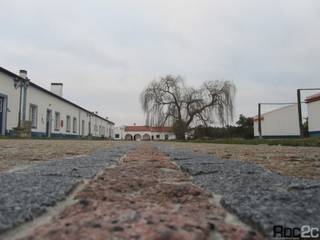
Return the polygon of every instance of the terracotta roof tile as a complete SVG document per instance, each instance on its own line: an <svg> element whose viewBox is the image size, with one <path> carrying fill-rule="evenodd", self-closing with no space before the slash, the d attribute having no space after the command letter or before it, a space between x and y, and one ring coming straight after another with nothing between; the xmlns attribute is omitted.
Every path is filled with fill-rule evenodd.
<svg viewBox="0 0 320 240"><path fill-rule="evenodd" d="M312 95L306 98L305 101L308 103L318 101L320 100L320 91L319 93Z"/></svg>
<svg viewBox="0 0 320 240"><path fill-rule="evenodd" d="M157 127L141 126L126 126L125 129L125 131L130 132L172 132L172 128L170 127Z"/></svg>

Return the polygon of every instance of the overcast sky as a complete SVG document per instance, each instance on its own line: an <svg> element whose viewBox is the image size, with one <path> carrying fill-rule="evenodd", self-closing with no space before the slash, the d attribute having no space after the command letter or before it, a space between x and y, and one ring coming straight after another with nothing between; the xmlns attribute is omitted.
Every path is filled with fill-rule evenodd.
<svg viewBox="0 0 320 240"><path fill-rule="evenodd" d="M30 80L48 89L51 82L64 82L64 97L92 110L98 111L100 115L107 116L118 124L144 123L144 117L140 107L139 96L144 87L152 80L167 74L178 74L185 78L187 85L198 86L204 81L209 80L225 79L233 81L237 87L236 104L236 114L256 115L257 102L278 101L295 101L295 92L297 88L308 87L320 87L320 0L141 0L56 0L52 1L40 0L21 1L17 0L1 0L0 21L0 65L14 72L24 69L28 70Z"/></svg>

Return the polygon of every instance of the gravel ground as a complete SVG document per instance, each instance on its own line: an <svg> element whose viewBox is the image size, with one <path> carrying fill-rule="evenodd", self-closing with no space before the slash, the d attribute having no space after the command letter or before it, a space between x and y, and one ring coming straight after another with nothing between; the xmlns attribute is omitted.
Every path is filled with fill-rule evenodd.
<svg viewBox="0 0 320 240"><path fill-rule="evenodd" d="M69 193L74 189L76 185L86 178L91 178L99 171L111 164L116 163L123 154L134 146L129 145L120 145L109 150L100 150L91 155L75 157L62 160L54 160L39 164L25 169L8 172L0 173L0 235L10 229L24 222L31 220L45 212L47 207L55 205L59 201L64 200Z"/></svg>
<svg viewBox="0 0 320 240"><path fill-rule="evenodd" d="M226 160L238 160L249 163L254 163L265 168L281 174L281 175L292 176L308 179L320 180L320 147L295 147L279 146L257 145L247 145L225 144L190 143L165 143L178 149L190 149L199 152L207 153L213 156Z"/></svg>
<svg viewBox="0 0 320 240"><path fill-rule="evenodd" d="M4 139L0 139L0 171L6 171L11 169L23 167L42 162L55 159L63 159L66 157L72 157L70 156L89 154L94 152L100 149L108 149L120 144L110 141L97 141L75 140L35 140L31 139L25 140L10 139L8 140Z"/></svg>
<svg viewBox="0 0 320 240"><path fill-rule="evenodd" d="M320 208L320 182L313 180L302 180L304 179L288 176L284 176L266 169L254 164L233 160L223 160L206 153L196 152L190 150L173 148L162 144L159 147L168 153L173 160L185 171L189 172L193 176L193 180L195 184L215 193L222 195L221 203L228 209L237 215L240 219L256 228L267 236L272 237L274 225L281 225L287 227L301 227L308 224L312 227L320 227L320 217L317 213Z"/></svg>

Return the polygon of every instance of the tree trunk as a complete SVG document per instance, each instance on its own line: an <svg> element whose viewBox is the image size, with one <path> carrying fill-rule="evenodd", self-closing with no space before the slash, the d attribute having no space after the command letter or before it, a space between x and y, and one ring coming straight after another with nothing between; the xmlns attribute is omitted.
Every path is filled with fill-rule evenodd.
<svg viewBox="0 0 320 240"><path fill-rule="evenodd" d="M185 140L185 135L187 131L188 128L186 123L182 120L178 120L174 122L173 126L173 130L176 136L176 139L179 140Z"/></svg>

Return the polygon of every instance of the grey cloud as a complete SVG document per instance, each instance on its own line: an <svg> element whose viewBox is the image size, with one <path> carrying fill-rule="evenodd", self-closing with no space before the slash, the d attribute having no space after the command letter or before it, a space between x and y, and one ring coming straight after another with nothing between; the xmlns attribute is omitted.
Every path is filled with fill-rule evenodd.
<svg viewBox="0 0 320 240"><path fill-rule="evenodd" d="M60 0L52 1L31 0L23 2L16 0L2 2L0 17L0 65L16 72L21 68L27 68L33 81L47 87L51 81L60 81L65 83L65 96L100 112L120 124L136 122L143 123L143 118L138 99L140 92L149 81L167 73L179 74L186 78L187 84L198 86L203 80L227 79L235 81L238 89L236 109L238 114L255 115L257 101L282 101L295 99L295 89L299 87L313 87L318 85L320 62L320 32L320 4L318 0L237 0L165 0L161 1L139 0L135 1L127 0L64 1Z"/></svg>

